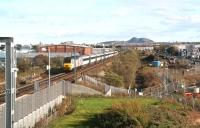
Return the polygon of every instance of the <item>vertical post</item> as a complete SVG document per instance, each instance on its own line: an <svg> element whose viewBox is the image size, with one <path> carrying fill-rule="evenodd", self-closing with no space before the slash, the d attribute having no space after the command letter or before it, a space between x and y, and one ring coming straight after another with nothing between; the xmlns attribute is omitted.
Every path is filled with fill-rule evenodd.
<svg viewBox="0 0 200 128"><path fill-rule="evenodd" d="M77 82L76 78L77 79L76 75L77 77L76 70L77 70L76 63L76 46L74 46L74 67L75 79L75 85Z"/></svg>
<svg viewBox="0 0 200 128"><path fill-rule="evenodd" d="M12 85L11 79L12 75L11 70L11 62L12 64L11 59L11 42L6 42L6 128L12 128L12 112L11 114L12 106L11 108L12 102L11 103L12 98L11 89L12 88L11 85L12 87L11 83Z"/></svg>
<svg viewBox="0 0 200 128"><path fill-rule="evenodd" d="M0 37L0 42L6 42L6 66L5 70L6 88L6 93L5 97L6 105L6 128L13 128L14 120L14 106L16 94L16 71L17 71L15 59L16 59L14 55L14 49L13 38L11 37Z"/></svg>
<svg viewBox="0 0 200 128"><path fill-rule="evenodd" d="M34 84L34 92L37 92L39 89L39 81L35 81Z"/></svg>
<svg viewBox="0 0 200 128"><path fill-rule="evenodd" d="M48 74L49 72L49 78L48 87L50 87L50 68L51 70L50 63L50 48L48 48L48 56L49 62L47 63L49 63L48 67L49 69Z"/></svg>
<svg viewBox="0 0 200 128"><path fill-rule="evenodd" d="M105 45L103 43L103 56L104 54L103 59L105 59L105 54L104 56L105 52Z"/></svg>

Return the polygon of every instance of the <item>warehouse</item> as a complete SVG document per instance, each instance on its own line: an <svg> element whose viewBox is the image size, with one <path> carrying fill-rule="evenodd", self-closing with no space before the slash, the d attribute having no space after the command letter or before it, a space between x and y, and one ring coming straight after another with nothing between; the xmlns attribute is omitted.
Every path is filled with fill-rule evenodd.
<svg viewBox="0 0 200 128"><path fill-rule="evenodd" d="M50 52L59 53L72 53L76 51L76 53L79 53L81 55L91 55L92 53L92 47L83 46L83 45L67 44L68 45L64 44L59 44L57 45L48 45L40 46L38 50L40 52L48 52L48 49L50 49ZM43 51L42 49L45 49L43 48L47 49L47 51Z"/></svg>

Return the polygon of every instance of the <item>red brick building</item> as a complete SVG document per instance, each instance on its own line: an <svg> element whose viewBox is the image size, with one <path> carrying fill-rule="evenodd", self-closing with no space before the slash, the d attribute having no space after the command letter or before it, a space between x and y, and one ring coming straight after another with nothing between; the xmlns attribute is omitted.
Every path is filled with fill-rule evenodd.
<svg viewBox="0 0 200 128"><path fill-rule="evenodd" d="M80 45L71 45L60 44L56 45L48 45L40 46L38 50L40 52L48 52L48 48L49 50L50 48L50 52L63 53L71 53L75 51L81 55L91 55L92 53L92 47L88 47ZM43 51L42 49L44 48L47 49L47 51Z"/></svg>

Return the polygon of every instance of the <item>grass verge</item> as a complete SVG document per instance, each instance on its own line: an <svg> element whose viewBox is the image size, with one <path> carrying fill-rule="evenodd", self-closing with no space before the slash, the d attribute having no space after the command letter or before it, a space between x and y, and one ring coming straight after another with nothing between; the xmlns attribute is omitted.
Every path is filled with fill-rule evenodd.
<svg viewBox="0 0 200 128"><path fill-rule="evenodd" d="M89 124L82 123L92 118L95 115L99 114L104 113L104 110L109 108L113 106L111 105L120 102L122 102L132 100L131 98L105 98L101 97L103 98L86 98L78 99L76 104L77 104L76 110L71 114L70 115L66 115L62 117L58 118L49 124L48 128L69 128L78 127L83 128L88 127L91 125ZM145 98L137 98L136 101L140 101L142 104L146 105L155 104L159 101L155 99Z"/></svg>

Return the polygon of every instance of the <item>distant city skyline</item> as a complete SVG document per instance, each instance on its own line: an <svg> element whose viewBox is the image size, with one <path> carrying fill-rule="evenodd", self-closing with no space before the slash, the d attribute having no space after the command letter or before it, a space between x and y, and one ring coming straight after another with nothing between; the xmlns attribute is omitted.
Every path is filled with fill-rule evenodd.
<svg viewBox="0 0 200 128"><path fill-rule="evenodd" d="M128 40L133 37L143 37L151 39L157 42L163 41L167 42L168 41L200 41L200 0L0 0L0 36L10 36L14 37L16 43L22 43L26 44L31 43L37 43L41 42L46 43L58 43L66 41L73 41L76 43L95 43L114 40Z"/></svg>

